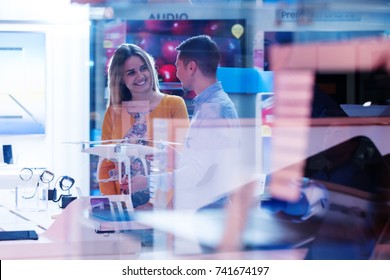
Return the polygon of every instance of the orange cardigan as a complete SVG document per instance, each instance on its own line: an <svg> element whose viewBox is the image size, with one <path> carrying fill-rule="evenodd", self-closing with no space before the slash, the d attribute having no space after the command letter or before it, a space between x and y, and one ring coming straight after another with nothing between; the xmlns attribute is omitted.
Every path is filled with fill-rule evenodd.
<svg viewBox="0 0 390 280"><path fill-rule="evenodd" d="M173 121L170 123L171 127L175 126L175 120L177 120L179 125L187 129L189 125L189 119L186 106L184 101L181 97L172 95L165 95L156 108L147 115L147 123L148 139L153 140L154 128L153 119L169 119ZM102 140L122 139L127 131L134 123L134 118L126 112L123 113L121 104L117 106L109 106L104 116L102 128ZM107 182L99 182L100 192L104 195L109 195L120 194L120 185L118 181L111 181ZM107 159L104 159L98 171L98 179L106 179L110 178L109 171L116 168L115 163ZM170 133L176 133L173 128ZM167 141L177 140L172 138Z"/></svg>

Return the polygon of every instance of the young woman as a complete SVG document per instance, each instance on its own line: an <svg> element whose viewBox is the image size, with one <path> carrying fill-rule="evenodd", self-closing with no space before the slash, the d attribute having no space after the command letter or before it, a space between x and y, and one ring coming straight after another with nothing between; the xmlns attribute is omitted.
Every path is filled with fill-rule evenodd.
<svg viewBox="0 0 390 280"><path fill-rule="evenodd" d="M121 44L116 50L109 64L108 71L108 84L110 95L109 103L104 118L102 128L102 140L124 139L124 142L146 145L149 140L153 140L153 119L159 119L180 120L189 125L187 109L184 101L181 97L162 93L159 89L158 76L153 58L141 48L133 44ZM101 164L98 173L100 191L104 195L129 193L127 184L123 184L122 175L117 173L119 169L115 162L105 159ZM147 175L150 170L150 160L143 158L137 158L131 157L131 174L138 175ZM149 201L149 190L131 190L134 208Z"/></svg>

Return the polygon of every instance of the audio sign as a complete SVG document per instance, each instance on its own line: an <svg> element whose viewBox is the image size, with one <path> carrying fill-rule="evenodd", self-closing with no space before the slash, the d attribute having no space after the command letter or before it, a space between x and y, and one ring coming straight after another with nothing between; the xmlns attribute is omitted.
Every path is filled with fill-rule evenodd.
<svg viewBox="0 0 390 280"><path fill-rule="evenodd" d="M187 13L158 13L154 14L152 13L149 17L150 20L185 20L189 18Z"/></svg>

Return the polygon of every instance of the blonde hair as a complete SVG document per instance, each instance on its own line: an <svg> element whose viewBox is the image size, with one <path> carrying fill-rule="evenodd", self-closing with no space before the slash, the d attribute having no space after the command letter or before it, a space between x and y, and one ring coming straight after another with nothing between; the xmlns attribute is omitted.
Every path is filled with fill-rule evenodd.
<svg viewBox="0 0 390 280"><path fill-rule="evenodd" d="M141 48L139 46L132 44L122 44L116 50L114 54L110 60L108 70L108 85L110 96L108 105L120 105L124 101L129 101L132 99L132 95L130 91L122 81L123 71L123 67L126 60L130 57L135 55L140 57L145 63L147 67L151 74L152 80L152 87L153 91L159 92L158 74L156 70L154 58Z"/></svg>

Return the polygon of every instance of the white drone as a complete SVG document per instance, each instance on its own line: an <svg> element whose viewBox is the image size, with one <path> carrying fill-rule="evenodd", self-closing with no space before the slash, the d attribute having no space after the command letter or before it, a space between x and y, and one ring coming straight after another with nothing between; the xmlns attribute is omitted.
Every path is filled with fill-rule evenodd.
<svg viewBox="0 0 390 280"><path fill-rule="evenodd" d="M104 159L107 159L114 162L118 163L118 174L122 174L122 163L124 163L125 169L125 175L130 175L131 157L144 157L148 155L155 155L162 152L165 147L173 145L180 145L180 143L171 142L165 141L155 141L147 139L136 139L137 141L140 140L150 142L154 142L156 147L153 147L141 144L129 143L129 139L112 139L114 140L91 141L69 142L64 143L77 144L81 144L82 146L81 151L88 154L95 155L99 156L98 171ZM102 182L113 180L111 179L100 179L98 176L97 181ZM121 184L123 179L120 175L118 179ZM86 145L90 145L87 148Z"/></svg>

